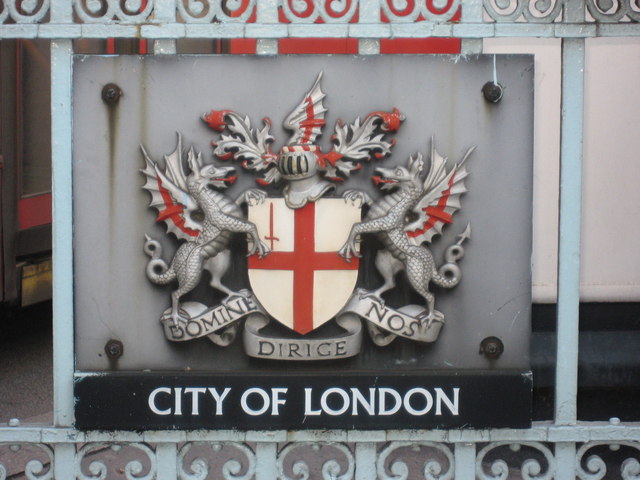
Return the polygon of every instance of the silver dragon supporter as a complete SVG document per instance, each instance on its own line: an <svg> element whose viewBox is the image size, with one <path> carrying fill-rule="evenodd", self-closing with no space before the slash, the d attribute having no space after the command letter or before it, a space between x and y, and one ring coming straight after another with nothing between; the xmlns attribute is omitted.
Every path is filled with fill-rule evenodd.
<svg viewBox="0 0 640 480"><path fill-rule="evenodd" d="M220 281L230 266L229 242L233 233L246 233L252 240L249 255L257 254L262 257L270 252L269 247L261 241L254 224L244 219L241 207L244 203L262 203L266 194L258 189L245 190L235 201L219 191L235 181L234 167L225 166L205 165L201 156L190 149L187 155L189 174L184 171L182 139L179 133L176 150L166 157L164 170L142 149L146 167L141 171L147 178L143 187L152 195L150 205L158 210L157 220L167 223L168 232L183 240L169 265L162 259L160 243L147 235L143 251L151 257L146 268L147 277L154 283L164 285L178 281L178 288L171 293L171 309L164 313L163 322L171 337L179 340L206 335L215 343L228 344L234 338L237 324L219 320L214 311L194 302L180 306L180 298L200 284L203 269L211 273L210 286L227 295L227 301L234 297L243 297L243 305L256 309L249 290L233 292ZM223 328L223 336L213 332ZM203 220L197 219L199 212Z"/></svg>
<svg viewBox="0 0 640 480"><path fill-rule="evenodd" d="M389 193L375 202L365 191L347 190L344 194L345 201L359 202L370 207L363 221L353 225L346 242L339 253L348 260L355 256L360 256L355 245L356 238L364 234L376 234L384 246L376 255L375 264L384 280L383 285L371 292L361 290L356 293L345 310L357 312L369 320L369 330L375 343L387 346L398 334L424 343L436 340L444 321L444 315L434 308L435 298L428 288L431 282L443 288L453 288L461 282L462 274L457 262L465 255L462 243L471 236L469 224L457 243L448 247L445 252L445 264L437 269L431 250L423 243L430 242L436 234L441 234L443 226L452 222L452 216L460 207L460 196L467 191L463 180L468 176L465 163L475 148L470 147L460 162L447 170L447 160L436 151L435 143L432 138L429 172L423 181L422 176L424 161L421 153L409 158L407 167L399 165L393 168L376 168L380 175L373 177L374 182ZM426 302L426 308L407 306L393 312L385 306L382 294L396 286L395 277L401 270L405 272L411 286Z"/></svg>

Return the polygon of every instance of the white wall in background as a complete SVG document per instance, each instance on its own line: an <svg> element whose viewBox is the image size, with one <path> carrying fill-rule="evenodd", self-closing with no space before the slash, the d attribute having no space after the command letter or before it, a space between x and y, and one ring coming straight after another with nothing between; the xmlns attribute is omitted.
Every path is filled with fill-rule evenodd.
<svg viewBox="0 0 640 480"><path fill-rule="evenodd" d="M640 295L640 142L640 39L601 38L587 40L586 60L585 97L581 301L640 301ZM554 302L556 297L557 273L557 238L560 126L561 49L559 39L485 39L484 53L532 53L536 55L536 71L534 187L533 296L535 302Z"/></svg>

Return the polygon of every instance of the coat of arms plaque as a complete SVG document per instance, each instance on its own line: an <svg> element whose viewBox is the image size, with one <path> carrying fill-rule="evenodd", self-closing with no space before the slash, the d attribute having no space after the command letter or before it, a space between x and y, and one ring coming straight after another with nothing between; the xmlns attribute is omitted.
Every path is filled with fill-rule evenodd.
<svg viewBox="0 0 640 480"><path fill-rule="evenodd" d="M74 65L74 158L77 398L79 428L280 428L322 428L387 428L418 419L424 427L526 426L530 420L528 353L530 304L532 108L532 60L525 56L463 58L406 56L392 57L235 57L231 56L105 57L78 56ZM496 71L506 92L499 103L486 102L480 90ZM123 91L117 102L103 103L96 91L109 82ZM514 411L508 415L491 407L505 394ZM120 341L122 355L111 357L105 343ZM487 354L488 339L500 346L498 355Z"/></svg>

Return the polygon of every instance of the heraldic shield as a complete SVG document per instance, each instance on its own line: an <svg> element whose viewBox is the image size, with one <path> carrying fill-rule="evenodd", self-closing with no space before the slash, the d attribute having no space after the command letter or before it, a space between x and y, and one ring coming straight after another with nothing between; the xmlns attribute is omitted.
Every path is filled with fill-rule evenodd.
<svg viewBox="0 0 640 480"><path fill-rule="evenodd" d="M259 232L266 232L262 240L267 242L271 250L270 254L261 258L255 255L248 258L249 278L252 291L266 311L276 320L300 334L306 334L332 319L346 304L357 282L359 262L357 258L349 262L338 253L348 236L351 226L361 220L361 208L338 198L323 198L297 209L288 208L283 198L268 198L263 204L249 207L249 220L255 224Z"/></svg>

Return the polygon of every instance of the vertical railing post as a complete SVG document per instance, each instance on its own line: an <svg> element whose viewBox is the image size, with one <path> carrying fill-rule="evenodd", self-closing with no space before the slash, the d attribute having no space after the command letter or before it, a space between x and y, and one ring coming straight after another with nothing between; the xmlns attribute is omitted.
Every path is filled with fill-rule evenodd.
<svg viewBox="0 0 640 480"><path fill-rule="evenodd" d="M565 38L562 42L562 103L560 189L560 205L558 263L557 345L555 392L555 424L560 425L574 425L577 421L578 357L579 331L581 222L584 90L585 42L584 38ZM556 480L575 480L575 466L576 444L571 442L556 443L555 450L557 467ZM569 23L580 23L585 21L584 1L565 2L565 21Z"/></svg>
<svg viewBox="0 0 640 480"><path fill-rule="evenodd" d="M365 25L370 24L375 25L380 23L380 0L360 0L359 5L359 18L358 23ZM372 39L362 38L358 40L358 52L363 55L380 53L380 39Z"/></svg>
<svg viewBox="0 0 640 480"><path fill-rule="evenodd" d="M461 19L463 23L483 24L483 0L466 0L461 2ZM468 38L461 41L461 53L466 54L480 54L483 50L483 38Z"/></svg>
<svg viewBox="0 0 640 480"><path fill-rule="evenodd" d="M57 480L69 479L73 479L77 478L76 463L76 445L73 443L59 443L54 446L53 478Z"/></svg>
<svg viewBox="0 0 640 480"><path fill-rule="evenodd" d="M177 444L172 442L165 443L158 443L156 448L157 468L157 480L171 480L178 479L177 452Z"/></svg>
<svg viewBox="0 0 640 480"><path fill-rule="evenodd" d="M272 480L278 478L276 465L277 453L277 442L258 442L256 445L256 473L255 480Z"/></svg>
<svg viewBox="0 0 640 480"><path fill-rule="evenodd" d="M55 24L63 24L72 23L73 17L73 1L51 1L50 12L50 23Z"/></svg>
<svg viewBox="0 0 640 480"><path fill-rule="evenodd" d="M376 466L377 452L376 443L374 442L358 441L355 446L355 480L368 480L376 478Z"/></svg>
<svg viewBox="0 0 640 480"><path fill-rule="evenodd" d="M459 479L472 479L476 478L476 474L475 470L476 466L476 444L469 442L455 443L455 455L454 478Z"/></svg>
<svg viewBox="0 0 640 480"><path fill-rule="evenodd" d="M72 78L72 58L73 48L71 40L52 40L51 45L51 122L53 213L52 237L54 282L53 283L53 342L54 360L53 364L54 382L54 424L58 426L72 426L74 421L73 404L74 344L73 325L73 261L72 214L72 117L71 102ZM67 2L53 2L58 4Z"/></svg>
<svg viewBox="0 0 640 480"><path fill-rule="evenodd" d="M172 23L176 21L176 7L175 0L155 0L154 7L154 18L157 23ZM176 40L172 39L157 39L154 41L153 48L154 54L176 54Z"/></svg>
<svg viewBox="0 0 640 480"><path fill-rule="evenodd" d="M278 14L278 0L258 0L257 2L256 19L258 24L271 24L275 25L279 23ZM260 55L274 55L278 53L278 39L274 38L262 38L257 40L256 53Z"/></svg>
<svg viewBox="0 0 640 480"><path fill-rule="evenodd" d="M576 418L579 316L581 197L583 126L584 60L584 39L564 39L562 45L562 111L561 144L559 245L558 278L557 349L556 378L555 420L557 424L566 425L575 424Z"/></svg>

